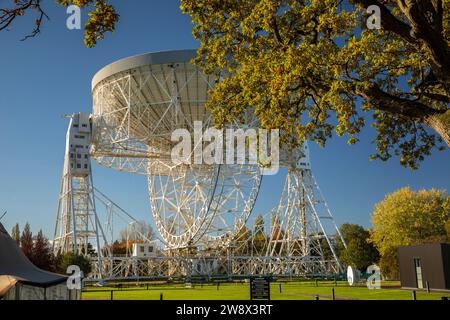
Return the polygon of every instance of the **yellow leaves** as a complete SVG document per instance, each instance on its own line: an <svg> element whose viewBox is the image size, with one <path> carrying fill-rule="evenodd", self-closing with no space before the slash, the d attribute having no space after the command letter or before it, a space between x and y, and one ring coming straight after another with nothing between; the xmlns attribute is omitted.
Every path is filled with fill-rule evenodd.
<svg viewBox="0 0 450 320"><path fill-rule="evenodd" d="M75 5L84 8L91 6L93 8L88 13L89 18L85 25L84 33L85 37L84 42L86 47L90 48L96 45L98 40L104 39L106 33L114 31L119 18L119 16L112 5L108 4L108 0L57 0L58 3L64 6Z"/></svg>
<svg viewBox="0 0 450 320"><path fill-rule="evenodd" d="M413 47L394 34L379 30L367 30L363 19L365 10L361 7L341 6L337 0L286 1L264 0L181 0L181 6L185 13L190 14L194 23L194 35L201 43L197 63L207 72L217 72L219 68L228 71L228 79L214 89L208 106L221 121L232 120L252 108L264 128L280 128L283 141L301 141L305 139L312 139L323 145L334 130L337 135L347 136L349 144L356 143L358 134L365 124L361 111L372 111L375 118L374 126L377 131L377 159L387 160L391 157L389 151L394 145L396 154L404 154L403 164L414 166L414 159L421 159L435 143L431 136L424 133L421 127L403 119L380 112L379 101L371 100L364 93L372 90L374 84L389 94L404 98L409 88L418 84L429 69L429 59L424 50ZM420 146L414 147L408 137L414 136L419 133ZM403 14L394 10L394 16Z"/></svg>
<svg viewBox="0 0 450 320"><path fill-rule="evenodd" d="M450 198L446 192L434 189L415 192L406 187L388 195L381 202L376 205L372 218L373 228L371 232L371 239L376 245L382 255L386 252L393 248L403 245L417 244L431 237L446 236L445 226L449 218L450 210L449 202Z"/></svg>

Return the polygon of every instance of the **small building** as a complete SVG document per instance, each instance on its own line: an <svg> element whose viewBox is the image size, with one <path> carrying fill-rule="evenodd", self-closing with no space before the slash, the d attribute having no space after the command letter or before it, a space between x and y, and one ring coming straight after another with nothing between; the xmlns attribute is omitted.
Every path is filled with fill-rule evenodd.
<svg viewBox="0 0 450 320"><path fill-rule="evenodd" d="M135 257L143 258L150 257L155 257L156 255L156 242L153 241L149 243L133 243L133 251L132 256Z"/></svg>
<svg viewBox="0 0 450 320"><path fill-rule="evenodd" d="M69 290L67 286L67 277L65 276L45 271L38 268L26 257L20 248L16 243L9 235L0 222L0 299L9 300L76 300L80 298L80 290Z"/></svg>
<svg viewBox="0 0 450 320"><path fill-rule="evenodd" d="M435 244L425 244L421 245L398 247L398 258L401 286L405 288L427 289L427 282L430 289L439 290L450 290L450 243L437 243Z"/></svg>

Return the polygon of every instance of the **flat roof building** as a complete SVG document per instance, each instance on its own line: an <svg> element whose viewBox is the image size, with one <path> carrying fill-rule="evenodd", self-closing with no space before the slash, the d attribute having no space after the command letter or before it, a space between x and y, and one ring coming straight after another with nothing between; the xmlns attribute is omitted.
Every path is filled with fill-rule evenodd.
<svg viewBox="0 0 450 320"><path fill-rule="evenodd" d="M398 248L398 259L400 275L401 285L404 288L426 289L428 284L429 289L440 290L450 290L450 243L437 243L435 244L427 244L411 246L406 246Z"/></svg>

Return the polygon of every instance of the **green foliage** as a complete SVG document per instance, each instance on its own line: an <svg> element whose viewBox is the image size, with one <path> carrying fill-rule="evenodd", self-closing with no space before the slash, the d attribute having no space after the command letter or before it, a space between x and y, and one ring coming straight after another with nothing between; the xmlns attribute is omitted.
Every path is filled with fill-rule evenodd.
<svg viewBox="0 0 450 320"><path fill-rule="evenodd" d="M57 268L58 272L62 274L66 274L68 266L74 265L78 266L84 274L86 276L92 271L92 267L90 259L82 255L78 255L73 253L74 252L70 252L63 255L58 256L57 259Z"/></svg>
<svg viewBox="0 0 450 320"><path fill-rule="evenodd" d="M380 265L383 273L396 274L397 270L396 261L396 251L399 246L405 246L433 242L449 241L447 230L450 217L450 197L446 192L433 189L429 190L422 190L415 192L406 187L388 195L379 203L375 207L372 217L372 223L373 227L370 232L370 240L376 246L379 251L381 256Z"/></svg>
<svg viewBox="0 0 450 320"><path fill-rule="evenodd" d="M104 0L57 0L58 3L64 6L68 6L73 4L83 8L89 8L88 17L89 17L85 25L84 33L85 37L84 41L86 46L90 48L94 47L97 43L98 40L102 40L107 32L113 32L119 19L119 16L112 5L108 4L108 1Z"/></svg>
<svg viewBox="0 0 450 320"><path fill-rule="evenodd" d="M212 111L216 124L220 126L243 118L246 112L254 112L265 129L279 128L282 132L281 142L293 147L310 138L323 146L331 135L346 136L349 144L357 143L360 132L370 116L378 135L375 140L377 152L371 158L386 160L394 155L400 157L401 164L415 169L442 139L450 146L450 122L440 116L450 113L450 77L449 26L450 6L448 1L432 6L430 0L424 0L428 6L418 7L417 1L409 1L402 6L398 2L384 1L379 3L383 10L382 28L378 30L366 30L366 1L354 0L344 5L338 0L315 0L309 1L277 0L181 0L181 9L192 17L194 37L201 42L195 62L207 72L223 79L216 85L206 106ZM419 23L424 20L430 24ZM429 127L436 132L431 133Z"/></svg>
<svg viewBox="0 0 450 320"><path fill-rule="evenodd" d="M31 261L33 254L33 237L32 232L31 232L29 223L26 223L21 236L20 239L20 245L23 252Z"/></svg>
<svg viewBox="0 0 450 320"><path fill-rule="evenodd" d="M340 226L340 231L347 245L347 248L344 247L340 240L337 245L340 261L345 265L355 266L358 270L365 272L368 266L378 262L379 257L379 253L372 243L369 242L370 233L361 226L354 224L344 224Z"/></svg>
<svg viewBox="0 0 450 320"><path fill-rule="evenodd" d="M379 266L382 272L383 277L389 279L399 279L399 268L398 261L397 248L395 247L389 247L389 248L385 250L383 255L381 257L379 262Z"/></svg>

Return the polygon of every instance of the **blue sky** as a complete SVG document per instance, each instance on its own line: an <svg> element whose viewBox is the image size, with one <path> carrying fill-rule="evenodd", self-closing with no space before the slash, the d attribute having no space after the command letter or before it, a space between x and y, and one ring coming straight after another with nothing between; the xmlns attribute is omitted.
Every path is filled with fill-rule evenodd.
<svg viewBox="0 0 450 320"><path fill-rule="evenodd" d="M45 2L52 21L44 23L41 36L24 42L18 41L32 28L30 15L14 26L10 32L0 32L0 211L8 210L7 216L1 221L9 231L17 221L23 226L27 220L35 232L42 227L47 237L52 238L62 169L66 129L68 124L63 115L78 112L90 112L92 108L90 89L92 76L102 67L120 58L146 52L196 48L198 44L191 35L191 23L189 17L181 14L177 0L143 0L113 1L122 17L116 31L92 49L84 48L82 31L69 31L65 26L66 16L64 8L55 6L51 0ZM370 215L374 206L384 195L404 186L415 189L436 187L450 189L450 151L436 152L424 162L418 171L413 172L400 166L397 158L387 163L369 160L369 155L375 148L370 143L375 131L368 127L361 137L361 142L354 146L347 146L345 139L334 137L324 150L311 143L311 159L314 173L338 224L349 222L370 226ZM95 185L124 208L137 217L151 222L151 215L147 195L147 182L145 177L118 172L95 165L93 169ZM282 172L277 176L264 178L261 192L254 213L264 213L271 210L276 204L280 195L284 176Z"/></svg>

